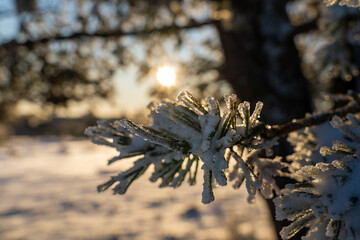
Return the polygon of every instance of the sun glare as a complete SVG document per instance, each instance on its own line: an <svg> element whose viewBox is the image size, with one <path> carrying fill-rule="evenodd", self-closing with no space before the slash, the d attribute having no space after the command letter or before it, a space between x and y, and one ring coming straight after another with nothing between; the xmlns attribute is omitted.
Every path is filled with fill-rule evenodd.
<svg viewBox="0 0 360 240"><path fill-rule="evenodd" d="M169 87L175 84L176 75L175 72L174 68L167 66L159 68L156 74L157 81L163 86Z"/></svg>

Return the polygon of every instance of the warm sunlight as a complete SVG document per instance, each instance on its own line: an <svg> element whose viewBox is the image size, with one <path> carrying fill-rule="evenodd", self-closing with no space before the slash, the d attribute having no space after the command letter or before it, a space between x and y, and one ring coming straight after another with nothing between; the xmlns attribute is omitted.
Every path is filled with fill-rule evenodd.
<svg viewBox="0 0 360 240"><path fill-rule="evenodd" d="M176 76L174 68L167 66L159 68L156 74L156 77L159 83L163 86L169 87L175 84L175 83Z"/></svg>

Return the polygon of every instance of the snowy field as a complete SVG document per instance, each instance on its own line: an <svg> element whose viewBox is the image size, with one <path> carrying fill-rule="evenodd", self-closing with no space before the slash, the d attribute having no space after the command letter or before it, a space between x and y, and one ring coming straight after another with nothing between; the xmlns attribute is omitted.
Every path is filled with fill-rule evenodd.
<svg viewBox="0 0 360 240"><path fill-rule="evenodd" d="M0 240L15 239L102 239L106 240L129 239L153 240L202 239L259 239L268 240L275 239L268 213L263 201L259 197L255 204L249 205L246 200L247 195L244 189L234 190L229 186L215 189L216 202L206 205L201 204L201 178L196 186L191 187L185 184L177 189L159 189L156 184L148 182L149 174L144 176L133 184L125 195L113 195L111 190L100 194L96 192L96 186L108 180L110 176L128 167L131 161L125 160L111 166L106 166L107 160L116 154L112 149L91 144L89 140L82 140L67 138L49 138L15 137L0 147Z"/></svg>

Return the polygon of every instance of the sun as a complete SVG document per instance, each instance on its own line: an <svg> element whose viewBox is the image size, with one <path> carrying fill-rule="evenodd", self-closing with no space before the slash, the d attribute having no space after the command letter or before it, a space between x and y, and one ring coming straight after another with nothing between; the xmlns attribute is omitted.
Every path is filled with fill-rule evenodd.
<svg viewBox="0 0 360 240"><path fill-rule="evenodd" d="M157 81L163 86L169 87L174 85L175 83L176 76L175 69L171 67L167 66L166 66L159 68L156 74Z"/></svg>

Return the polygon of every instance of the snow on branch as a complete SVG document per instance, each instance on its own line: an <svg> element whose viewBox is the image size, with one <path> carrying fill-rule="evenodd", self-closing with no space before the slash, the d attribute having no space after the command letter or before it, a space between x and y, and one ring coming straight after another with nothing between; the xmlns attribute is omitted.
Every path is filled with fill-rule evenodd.
<svg viewBox="0 0 360 240"><path fill-rule="evenodd" d="M223 186L227 185L229 174L229 164L233 165L230 180L238 180L245 176L244 180L234 185L238 188L245 179L249 195L249 202L253 199L257 190L261 190L266 197L272 197L273 190L279 191L272 177L281 174L280 170L285 165L277 163L271 164L269 158L261 158L259 153L264 149L268 149L277 143L276 139L265 140L254 134L253 130L260 124L259 119L263 104L259 101L251 114L249 102L238 103L238 98L235 94L225 96L226 109L221 110L219 102L211 97L207 97L203 104L188 92L182 91L174 101L167 100L158 104L154 103L149 105L151 111L152 125L148 126L138 125L127 119L112 122L104 121L99 121L97 126L88 128L84 133L92 137L94 143L100 144L116 148L121 154L108 161L111 163L129 157L138 157L133 167L117 176L112 176L110 180L99 187L99 191L105 190L114 184L119 184L114 187L114 193L125 193L130 184L147 170L150 165L154 165L154 171L150 180L155 181L162 179L161 187L169 186L174 187L179 187L188 175L189 184L194 184L200 163L201 161L204 178L202 203L208 203L214 200L213 187L217 185Z"/></svg>
<svg viewBox="0 0 360 240"><path fill-rule="evenodd" d="M359 219L360 211L360 190L359 186L360 178L360 134L359 121L353 114L347 114L347 121L342 120L336 116L331 120L331 125L346 136L349 144L335 140L332 147L322 147L320 152L326 159L334 155L336 160L320 162L315 165L304 166L298 170L298 174L302 176L304 181L296 184L289 184L281 192L280 196L274 199L276 207L276 216L278 220L288 219L293 222L288 226L283 229L280 233L283 239L289 239L304 227L308 227L309 231L303 239L357 239L360 235L360 223Z"/></svg>
<svg viewBox="0 0 360 240"><path fill-rule="evenodd" d="M279 233L283 239L289 239L305 228L310 228L304 239L357 239L360 235L360 222L357 218L360 214L360 189L357 185L360 181L360 121L354 113L360 113L359 95L334 96L345 105L328 112L316 113L281 125L269 126L259 121L263 104L259 101L251 112L250 102L240 102L235 94L225 96L226 109L221 109L218 101L211 97L201 101L183 90L174 101L167 100L149 105L152 122L150 126L139 125L125 119L114 121L99 121L97 126L87 128L85 134L89 135L94 143L115 148L120 154L109 160L110 164L125 158L135 157L133 167L114 176L98 187L98 191L104 191L114 185L113 193L124 194L132 183L152 166L153 171L150 178L152 182L160 181L160 187L179 187L186 179L191 186L196 183L198 173L202 170L203 180L202 202L206 204L215 200L214 186L224 186L231 182L234 188L238 188L244 183L248 193L248 201L252 203L257 192L270 199L275 196L276 216L278 220L286 219L293 222ZM273 156L272 147L277 144L278 138L290 134L288 140L294 147L294 153L288 156L284 162L280 156ZM323 122L338 132L337 136L346 136L335 140L331 146L321 146L317 132ZM274 177L283 176L292 178L296 183L286 185L283 190L277 186Z"/></svg>

